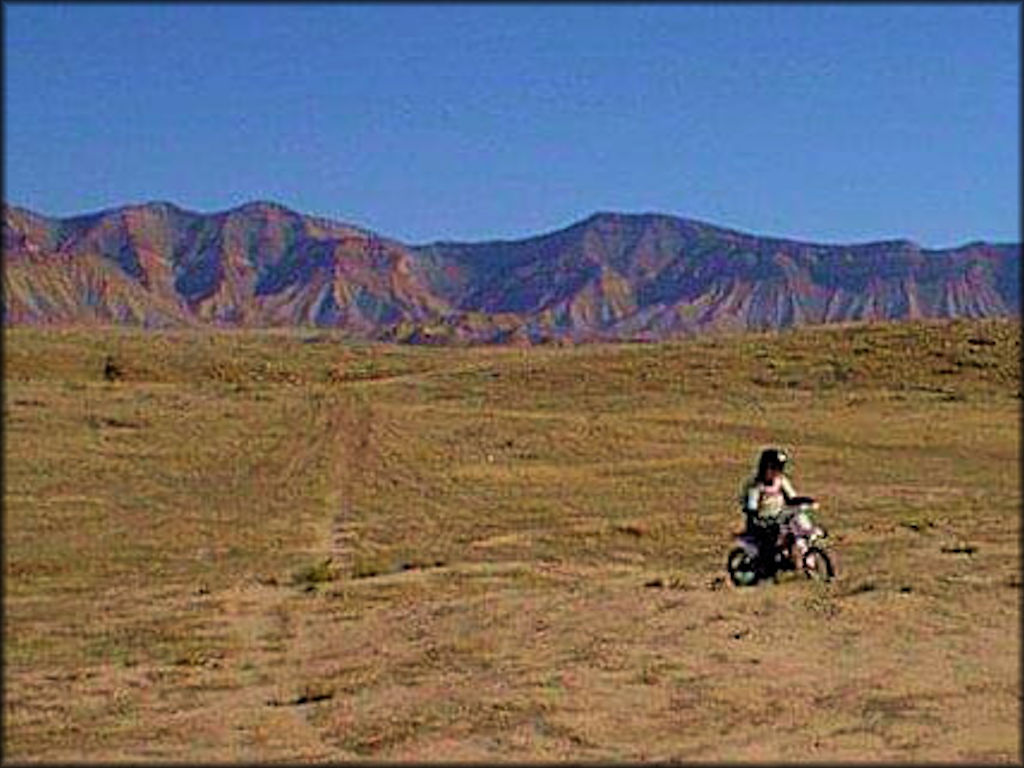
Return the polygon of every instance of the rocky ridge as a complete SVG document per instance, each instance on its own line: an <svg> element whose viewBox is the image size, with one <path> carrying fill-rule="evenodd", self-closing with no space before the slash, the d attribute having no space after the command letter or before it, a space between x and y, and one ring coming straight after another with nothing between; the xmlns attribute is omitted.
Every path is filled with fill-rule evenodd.
<svg viewBox="0 0 1024 768"><path fill-rule="evenodd" d="M118 324L151 327L250 327L305 326L339 328L358 338L415 343L534 343L551 341L654 340L713 331L763 330L836 322L1020 315L1020 245L975 242L949 249L927 250L906 239L839 246L757 236L692 220L658 214L599 213L558 231L514 241L409 245L353 225L300 214L275 203L255 202L214 214L199 213L157 201L59 220L5 204L3 235L4 276L3 317L5 325Z"/></svg>

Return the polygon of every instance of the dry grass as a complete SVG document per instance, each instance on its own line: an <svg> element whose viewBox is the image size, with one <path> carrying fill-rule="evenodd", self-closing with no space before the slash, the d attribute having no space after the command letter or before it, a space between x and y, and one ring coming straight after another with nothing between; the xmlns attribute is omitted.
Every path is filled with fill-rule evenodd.
<svg viewBox="0 0 1024 768"><path fill-rule="evenodd" d="M1020 323L981 321L839 328L661 344L519 349L432 349L355 345L323 332L143 333L121 330L5 331L4 754L9 761L694 760L1019 762ZM792 579L741 591L724 584L723 559L739 519L733 499L759 448L772 442L794 449L798 490L820 497L841 575L827 587ZM104 377L108 356L121 375Z"/></svg>

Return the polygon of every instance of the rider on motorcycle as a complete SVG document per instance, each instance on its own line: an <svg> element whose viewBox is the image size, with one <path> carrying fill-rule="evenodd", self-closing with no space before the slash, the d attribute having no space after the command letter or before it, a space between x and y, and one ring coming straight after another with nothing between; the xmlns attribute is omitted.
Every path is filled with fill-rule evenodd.
<svg viewBox="0 0 1024 768"><path fill-rule="evenodd" d="M744 486L740 501L746 518L746 532L753 534L765 548L761 551L772 551L781 546L779 517L788 503L798 498L791 482L785 473L788 456L781 448L769 448L762 451L758 463L756 474Z"/></svg>

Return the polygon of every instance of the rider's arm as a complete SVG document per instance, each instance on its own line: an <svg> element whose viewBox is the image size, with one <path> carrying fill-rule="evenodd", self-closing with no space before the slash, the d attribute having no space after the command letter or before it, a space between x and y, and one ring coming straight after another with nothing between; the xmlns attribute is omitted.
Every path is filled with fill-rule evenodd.
<svg viewBox="0 0 1024 768"><path fill-rule="evenodd" d="M787 476L783 475L781 478L780 486L783 497L786 504L790 504L797 496L796 492L790 480Z"/></svg>
<svg viewBox="0 0 1024 768"><path fill-rule="evenodd" d="M743 510L746 515L755 515L758 513L760 498L760 491L755 483L751 483L744 489L743 498Z"/></svg>
<svg viewBox="0 0 1024 768"><path fill-rule="evenodd" d="M744 515L746 527L748 531L760 527L760 512L759 514L761 490L756 482L750 482L744 489L741 495L741 504Z"/></svg>

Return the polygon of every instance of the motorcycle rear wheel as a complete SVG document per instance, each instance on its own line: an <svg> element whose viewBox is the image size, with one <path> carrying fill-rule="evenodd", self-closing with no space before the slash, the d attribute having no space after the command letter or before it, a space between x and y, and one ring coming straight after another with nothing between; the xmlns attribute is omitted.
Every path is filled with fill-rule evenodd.
<svg viewBox="0 0 1024 768"><path fill-rule="evenodd" d="M734 586L753 586L758 580L759 576L755 560L741 547L736 547L729 554L727 560L727 570Z"/></svg>
<svg viewBox="0 0 1024 768"><path fill-rule="evenodd" d="M834 567L828 554L820 548L816 547L811 547L805 554L803 558L803 568L805 575L809 578L824 581L829 581L833 579L835 575Z"/></svg>

